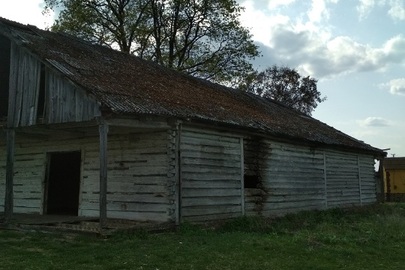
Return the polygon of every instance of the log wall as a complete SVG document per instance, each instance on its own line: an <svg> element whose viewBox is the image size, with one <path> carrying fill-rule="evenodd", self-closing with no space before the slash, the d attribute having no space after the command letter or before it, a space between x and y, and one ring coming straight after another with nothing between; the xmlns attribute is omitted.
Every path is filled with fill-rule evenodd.
<svg viewBox="0 0 405 270"><path fill-rule="evenodd" d="M302 210L323 209L368 204L376 202L376 184L374 176L374 160L372 156L340 151L334 151L276 142L255 137L245 138L245 178L255 176L257 182L255 187L245 187L245 203L246 213L252 215L274 216Z"/></svg>
<svg viewBox="0 0 405 270"><path fill-rule="evenodd" d="M180 132L176 129L143 133L110 134L108 141L108 184L107 203L108 217L143 220L168 221L202 221L224 219L244 215L255 215L272 216L305 210L362 205L376 202L376 185L374 175L374 158L368 155L288 144L257 137L240 137L222 133L188 128ZM48 139L40 138L36 139L24 137L17 133L14 188L15 202L15 212L34 213L43 213L44 181L46 172L47 152L74 151L82 151L82 165L79 216L99 216L99 158L98 137L81 135ZM0 148L0 211L4 206L4 195L6 159L4 140Z"/></svg>
<svg viewBox="0 0 405 270"><path fill-rule="evenodd" d="M225 219L242 215L242 173L241 138L237 137L232 137L225 134L208 133L200 130L183 130L180 141L181 157L180 157L181 183L181 216L182 220L193 221L201 221Z"/></svg>
<svg viewBox="0 0 405 270"><path fill-rule="evenodd" d="M170 171L167 139L169 135L167 131L149 133L138 133L115 135L110 135L108 143L108 179L107 202L107 217L112 218L119 218L143 220L169 221L174 202L169 196L168 175ZM45 180L47 157L47 152L81 151L82 155L80 199L78 216L90 216L99 217L99 158L98 137L93 136L61 137L57 139L28 139L17 134L14 186L14 212L19 213L43 213ZM0 210L4 208L5 162L5 155L0 152ZM5 150L2 144L0 151Z"/></svg>

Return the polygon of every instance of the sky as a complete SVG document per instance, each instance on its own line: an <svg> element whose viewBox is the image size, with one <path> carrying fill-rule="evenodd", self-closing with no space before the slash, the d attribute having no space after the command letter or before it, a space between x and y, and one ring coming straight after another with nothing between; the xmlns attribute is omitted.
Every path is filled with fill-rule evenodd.
<svg viewBox="0 0 405 270"><path fill-rule="evenodd" d="M237 0L245 8L240 19L243 25L251 31L253 39L259 47L262 56L253 63L257 69L264 69L273 65L293 67L303 76L310 76L318 80L318 89L327 100L318 105L311 116L355 138L380 149L388 149L388 156L405 157L405 0L257 0L253 1ZM44 5L43 0L0 0L0 16L12 20L25 24L31 24L43 29L52 25L55 15L51 13L44 16L42 12Z"/></svg>

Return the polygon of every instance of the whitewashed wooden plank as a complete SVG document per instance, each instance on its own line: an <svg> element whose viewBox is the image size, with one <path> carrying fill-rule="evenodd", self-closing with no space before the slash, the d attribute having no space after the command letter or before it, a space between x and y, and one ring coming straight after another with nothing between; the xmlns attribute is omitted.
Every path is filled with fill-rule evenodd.
<svg viewBox="0 0 405 270"><path fill-rule="evenodd" d="M239 205L231 205L227 204L225 205L210 205L190 207L185 207L182 209L183 213L183 216L190 217L195 217L199 216L202 220L206 219L206 216L215 214L219 216L224 215L222 214L227 215L234 212L234 216L240 216L241 210L241 206Z"/></svg>

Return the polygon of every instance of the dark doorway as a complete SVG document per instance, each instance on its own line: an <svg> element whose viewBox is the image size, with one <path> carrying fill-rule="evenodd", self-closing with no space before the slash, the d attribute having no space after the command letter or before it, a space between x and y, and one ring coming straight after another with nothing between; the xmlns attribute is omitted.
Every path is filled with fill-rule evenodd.
<svg viewBox="0 0 405 270"><path fill-rule="evenodd" d="M60 153L50 153L48 163L48 173L46 191L45 209L46 214L69 215L78 216L80 182L81 152L62 152Z"/></svg>

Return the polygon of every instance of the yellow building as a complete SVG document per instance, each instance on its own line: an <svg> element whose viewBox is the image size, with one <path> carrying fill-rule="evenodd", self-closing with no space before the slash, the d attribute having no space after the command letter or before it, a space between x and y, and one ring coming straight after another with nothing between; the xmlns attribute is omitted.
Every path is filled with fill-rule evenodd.
<svg viewBox="0 0 405 270"><path fill-rule="evenodd" d="M405 201L405 157L394 157L392 158L385 158L383 163L384 171L384 189L386 196L386 201Z"/></svg>

